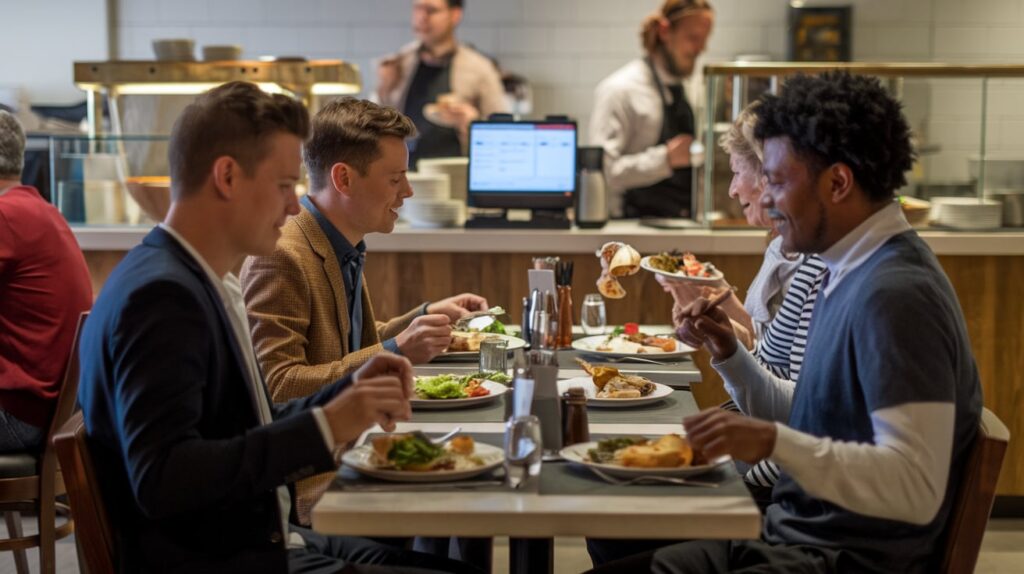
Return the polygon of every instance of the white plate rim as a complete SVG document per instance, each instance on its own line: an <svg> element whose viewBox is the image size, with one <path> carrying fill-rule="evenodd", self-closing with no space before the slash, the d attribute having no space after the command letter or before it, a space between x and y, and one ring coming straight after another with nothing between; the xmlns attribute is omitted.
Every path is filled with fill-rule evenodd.
<svg viewBox="0 0 1024 574"><path fill-rule="evenodd" d="M571 346L575 350L588 354L613 358L641 357L645 358L649 357L655 360L679 358L684 358L697 350L676 339L677 346L677 350L673 352L626 353L607 351L601 351L583 346L586 341L606 339L608 335L592 335L574 340Z"/></svg>
<svg viewBox="0 0 1024 574"><path fill-rule="evenodd" d="M634 478L638 476L656 476L681 477L695 476L709 472L731 461L731 457L726 456L720 457L705 465L670 468L652 468L630 467L593 462L585 459L588 449L596 448L597 440L584 443L579 443L565 447L559 451L560 456L568 462L588 467L593 467L612 476L620 478Z"/></svg>
<svg viewBox="0 0 1024 574"><path fill-rule="evenodd" d="M410 404L414 410L440 410L466 408L474 406L478 406L496 400L510 389L507 385L497 382L485 379L482 384L492 392L488 395L478 397L474 397L455 399L432 399L410 398ZM434 376L440 375L419 375L415 378Z"/></svg>
<svg viewBox="0 0 1024 574"><path fill-rule="evenodd" d="M693 277L684 275L655 268L649 263L650 256L643 256L640 263L642 268L650 272L664 276L675 280L688 282L703 283L714 283L719 281L724 278L723 272L716 267L714 276L710 277Z"/></svg>
<svg viewBox="0 0 1024 574"><path fill-rule="evenodd" d="M504 461L504 453L503 448L480 442L475 442L475 448L476 454L486 457L484 465L473 469L432 471L425 472L419 471L406 471L378 469L367 463L372 449L371 445L365 444L345 452L342 457L342 463L362 474L372 477L394 482L420 483L439 482L461 480L471 478L490 471L502 465Z"/></svg>
<svg viewBox="0 0 1024 574"><path fill-rule="evenodd" d="M587 407L614 408L628 408L643 405L661 400L671 395L674 389L666 385L651 381L655 386L655 391L648 396L637 398L624 398L620 399L587 397ZM588 383L591 389L597 390L590 376L582 376L558 381L559 393L561 394L573 386L584 386Z"/></svg>
<svg viewBox="0 0 1024 574"><path fill-rule="evenodd" d="M508 341L507 350L513 350L523 348L527 345L526 341L518 337L512 335L493 333L487 333L488 336L495 336L504 338ZM478 356L480 351L459 351L457 352L446 352L441 354L436 358L451 357L461 357Z"/></svg>

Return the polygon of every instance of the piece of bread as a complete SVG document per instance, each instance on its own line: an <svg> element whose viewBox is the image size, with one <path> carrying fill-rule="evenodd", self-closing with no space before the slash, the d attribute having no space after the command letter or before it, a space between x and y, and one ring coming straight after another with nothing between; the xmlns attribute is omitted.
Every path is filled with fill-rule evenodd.
<svg viewBox="0 0 1024 574"><path fill-rule="evenodd" d="M694 458L693 451L687 439L675 434L662 436L651 444L630 446L615 453L615 461L624 466L646 468L667 468L689 466Z"/></svg>

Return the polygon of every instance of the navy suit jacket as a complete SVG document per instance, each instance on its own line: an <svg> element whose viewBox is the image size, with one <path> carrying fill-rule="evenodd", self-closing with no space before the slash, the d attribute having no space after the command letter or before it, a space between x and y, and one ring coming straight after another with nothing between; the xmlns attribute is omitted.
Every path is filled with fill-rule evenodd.
<svg viewBox="0 0 1024 574"><path fill-rule="evenodd" d="M275 488L335 467L310 408L327 402L351 381L343 378L311 396L273 407L275 422L261 427L242 355L217 291L198 263L165 231L157 227L119 264L106 283L85 325L80 349L81 379L79 398L106 505L116 530L121 572L287 572L287 558Z"/></svg>

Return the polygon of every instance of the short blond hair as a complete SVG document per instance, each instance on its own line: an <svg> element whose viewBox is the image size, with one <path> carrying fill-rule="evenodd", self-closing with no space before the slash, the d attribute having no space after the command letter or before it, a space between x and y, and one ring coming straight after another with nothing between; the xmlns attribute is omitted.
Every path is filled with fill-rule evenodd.
<svg viewBox="0 0 1024 574"><path fill-rule="evenodd" d="M736 156L760 173L763 162L763 146L753 133L757 123L756 109L760 103L755 101L743 109L729 129L719 140L720 147L727 153Z"/></svg>
<svg viewBox="0 0 1024 574"><path fill-rule="evenodd" d="M714 11L707 0L665 0L661 8L647 17L641 27L641 42L645 52L652 53L661 42L658 33L659 23L664 19L673 25L684 18L688 16L700 13Z"/></svg>

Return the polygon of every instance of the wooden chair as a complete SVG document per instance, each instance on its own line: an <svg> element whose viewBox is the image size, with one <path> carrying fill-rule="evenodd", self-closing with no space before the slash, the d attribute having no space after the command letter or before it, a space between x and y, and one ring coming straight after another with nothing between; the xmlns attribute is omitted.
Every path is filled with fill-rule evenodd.
<svg viewBox="0 0 1024 574"><path fill-rule="evenodd" d="M994 501L997 484L1010 434L1007 428L989 409L983 409L977 438L966 464L960 487L955 497L945 536L945 549L940 572L951 574L969 573L974 572L982 541Z"/></svg>
<svg viewBox="0 0 1024 574"><path fill-rule="evenodd" d="M85 563L83 570L91 574L115 574L115 548L113 531L106 512L87 442L86 431L81 411L73 415L55 435L53 442L64 473L68 496L75 522L80 551L80 560Z"/></svg>
<svg viewBox="0 0 1024 574"><path fill-rule="evenodd" d="M41 574L54 574L56 570L55 541L73 533L74 525L67 505L56 501L57 496L65 493L65 488L51 441L52 437L68 418L75 406L79 375L79 366L77 352L80 333L88 312L84 312L79 318L53 418L41 452L0 455L0 511L4 512L10 538L0 540L0 551L13 551L17 574L29 574L26 549L38 547ZM24 536L20 511L33 511L38 517L39 535ZM66 522L58 527L55 520L58 513L67 518Z"/></svg>

